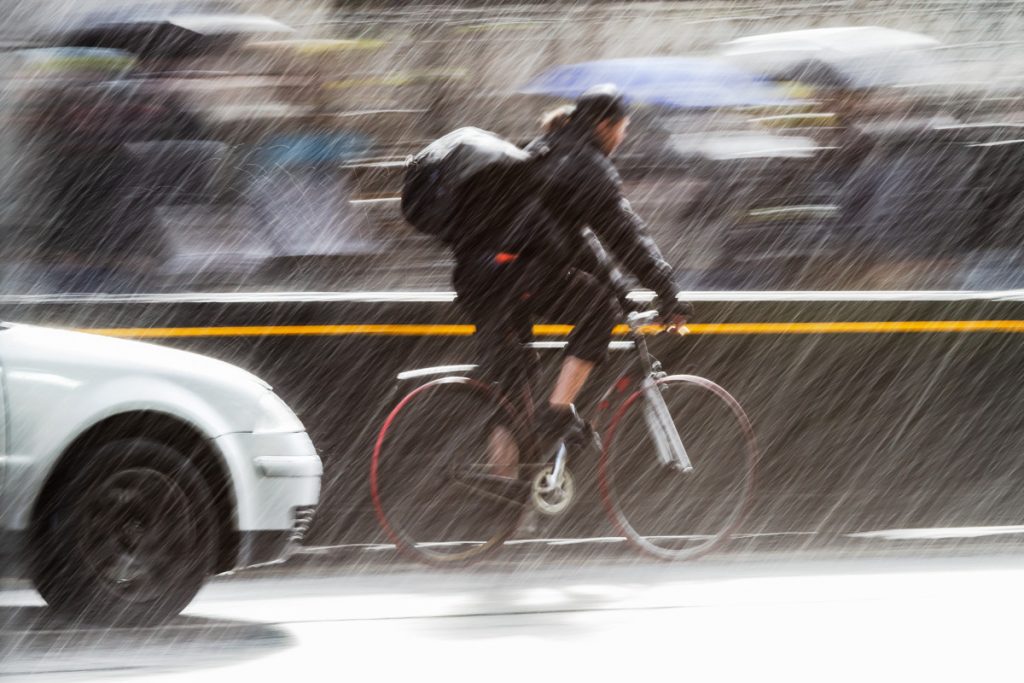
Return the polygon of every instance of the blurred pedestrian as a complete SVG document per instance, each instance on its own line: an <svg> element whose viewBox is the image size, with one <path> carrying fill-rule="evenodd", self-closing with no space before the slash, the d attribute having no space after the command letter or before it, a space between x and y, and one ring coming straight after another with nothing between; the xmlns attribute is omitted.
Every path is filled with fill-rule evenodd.
<svg viewBox="0 0 1024 683"><path fill-rule="evenodd" d="M46 289L58 292L131 292L141 288L164 258L165 244L155 211L163 195L175 193L172 177L181 177L181 168L168 168L171 156L151 148L147 155L132 150L132 144L160 141L192 141L204 138L204 126L196 113L159 81L128 72L102 78L58 83L39 88L32 97L34 115L26 124L26 138L34 143L34 200L46 207L38 245L38 257Z"/></svg>

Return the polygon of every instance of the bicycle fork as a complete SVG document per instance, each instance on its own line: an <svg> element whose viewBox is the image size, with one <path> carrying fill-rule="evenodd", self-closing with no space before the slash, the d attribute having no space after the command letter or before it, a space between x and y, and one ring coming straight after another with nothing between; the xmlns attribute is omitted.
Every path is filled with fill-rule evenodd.
<svg viewBox="0 0 1024 683"><path fill-rule="evenodd" d="M658 458L664 464L686 473L692 472L693 468L676 426L655 377L648 375L642 383L644 418L654 442Z"/></svg>

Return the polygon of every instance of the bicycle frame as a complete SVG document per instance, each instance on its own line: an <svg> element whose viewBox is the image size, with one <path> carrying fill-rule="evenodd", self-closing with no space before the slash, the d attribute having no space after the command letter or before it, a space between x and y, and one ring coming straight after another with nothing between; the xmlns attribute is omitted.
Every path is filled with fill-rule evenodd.
<svg viewBox="0 0 1024 683"><path fill-rule="evenodd" d="M489 369L475 377L478 365L425 367L400 374L399 381L435 378L413 389L392 409L378 434L369 476L375 511L384 530L402 551L431 564L465 563L498 547L513 533L523 514L531 509L548 516L559 515L571 506L576 494L575 478L568 462L571 451L590 447L591 437L585 433L558 444L556 453L540 452L533 422L533 382L513 373L495 377ZM600 450L597 474L603 501L611 522L640 550L659 559L691 559L714 549L736 529L749 503L758 452L749 420L736 400L715 382L691 375L667 375L649 350L647 337L662 330L657 324L657 311L628 314L627 339L613 342L613 348L635 351L635 360L606 391L596 406L603 446L593 440ZM643 477L652 477L659 494L661 484L683 486L679 500L686 498L703 510L703 498L693 495L693 484L718 485L717 477L677 476L695 471L673 414L668 398L679 387L694 387L699 393L685 395L723 406L743 441L738 452L743 458L742 467L726 483L724 506L710 505L715 514L691 520L693 510L683 507L680 512L696 531L670 536L656 524L652 528L642 492ZM381 461L403 463L403 432L413 445L427 444L427 453L417 452L433 465L430 481L476 500L485 501L487 509L480 520L488 531L445 523L442 511L421 530L422 510L431 506L434 488L426 489L427 499L402 508L403 490L386 490L395 500L382 498L379 470ZM417 414L409 405L461 409L469 437L453 459L438 461L440 444L431 432L430 413ZM420 544L457 545L471 542L473 548L438 554L421 549ZM434 543L437 529L442 535L472 531L472 536ZM640 501L640 518L622 506L623 501ZM409 423L414 431L391 428L397 416L401 425ZM457 505L455 515L462 515L474 506ZM393 431L400 436L385 448L385 439ZM474 405L473 411L458 407L463 399ZM537 348L553 348L557 342L539 342ZM669 518L672 534L680 520ZM516 474L507 473L510 466L518 466ZM648 461L637 466L634 456ZM720 522L719 509L729 514ZM631 486L635 474L640 489ZM653 444L642 439L648 433ZM699 431L706 425L692 424Z"/></svg>
<svg viewBox="0 0 1024 683"><path fill-rule="evenodd" d="M655 446L656 456L665 465L686 472L692 471L692 464L658 384L659 380L666 376L659 361L651 356L644 333L644 328L656 320L659 312L653 310L641 312L632 312L627 315L626 321L629 328L630 342L633 346L642 375L640 387L643 394L643 416ZM511 403L527 423L532 419L533 407L533 398L528 380L514 387L504 387L501 392ZM559 447L554 459L551 473L547 476L545 484L552 488L561 485L569 456L569 449L563 441ZM427 368L401 374L398 379L409 379L435 375L446 375L452 372L469 372L479 367L474 365Z"/></svg>
<svg viewBox="0 0 1024 683"><path fill-rule="evenodd" d="M639 365L643 373L641 384L644 418L655 445L656 455L663 464L686 473L693 471L692 464L658 384L658 380L666 376L659 361L651 357L643 331L644 327L654 322L659 314L656 310L641 312L630 312L627 317L630 338L636 352ZM546 478L545 485L552 488L561 485L568 457L568 449L564 441L559 447L551 473Z"/></svg>

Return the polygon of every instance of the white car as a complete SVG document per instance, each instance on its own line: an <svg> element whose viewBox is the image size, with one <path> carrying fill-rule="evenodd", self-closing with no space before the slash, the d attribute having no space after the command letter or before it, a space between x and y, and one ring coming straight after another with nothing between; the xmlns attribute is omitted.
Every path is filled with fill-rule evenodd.
<svg viewBox="0 0 1024 683"><path fill-rule="evenodd" d="M210 575L283 558L308 526L319 495L322 463L301 422L265 382L235 366L203 356L149 344L26 325L0 324L0 553L17 562L52 608L64 615L106 624L153 624L180 613Z"/></svg>

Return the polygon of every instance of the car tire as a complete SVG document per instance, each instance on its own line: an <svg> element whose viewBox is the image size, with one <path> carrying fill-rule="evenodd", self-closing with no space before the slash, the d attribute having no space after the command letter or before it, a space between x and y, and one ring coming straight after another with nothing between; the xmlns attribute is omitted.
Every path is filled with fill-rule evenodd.
<svg viewBox="0 0 1024 683"><path fill-rule="evenodd" d="M36 587L52 609L66 618L107 626L152 626L178 615L190 602L212 570L217 536L208 489L194 465L174 448L142 437L114 440L91 449L75 475L66 479L45 504L36 536L32 572Z"/></svg>

